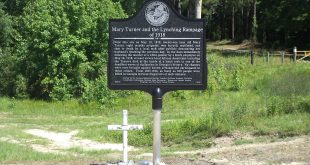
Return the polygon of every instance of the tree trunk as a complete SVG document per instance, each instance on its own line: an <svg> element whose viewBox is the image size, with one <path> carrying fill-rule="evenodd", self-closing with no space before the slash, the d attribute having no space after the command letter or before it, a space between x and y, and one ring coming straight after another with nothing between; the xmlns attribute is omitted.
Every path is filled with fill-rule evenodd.
<svg viewBox="0 0 310 165"><path fill-rule="evenodd" d="M226 20L226 14L225 16L226 5L226 0L222 0L221 3L222 3L221 16L221 40L226 39L226 22L225 24Z"/></svg>
<svg viewBox="0 0 310 165"><path fill-rule="evenodd" d="M188 7L187 12L187 17L190 18L191 18L191 7Z"/></svg>
<svg viewBox="0 0 310 165"><path fill-rule="evenodd" d="M242 27L241 36L242 34L241 38L243 41L245 36L244 33L245 29L244 18L244 7L242 4L241 11L241 21ZM240 35L240 32L239 33Z"/></svg>
<svg viewBox="0 0 310 165"><path fill-rule="evenodd" d="M195 0L195 18L197 19L201 19L202 7L202 0Z"/></svg>
<svg viewBox="0 0 310 165"><path fill-rule="evenodd" d="M246 13L245 28L245 35L246 39L249 39L249 22L250 12L250 8L248 5Z"/></svg>
<svg viewBox="0 0 310 165"><path fill-rule="evenodd" d="M175 4L176 9L181 16L182 13L181 4L180 0L176 0L175 3Z"/></svg>
<svg viewBox="0 0 310 165"><path fill-rule="evenodd" d="M289 34L287 30L285 30L284 33L284 44L287 45L289 38Z"/></svg>
<svg viewBox="0 0 310 165"><path fill-rule="evenodd" d="M233 5L232 10L232 41L236 40L235 39L235 8Z"/></svg>
<svg viewBox="0 0 310 165"><path fill-rule="evenodd" d="M264 26L263 33L263 38L262 41L264 45L267 41L267 35L266 28Z"/></svg>
<svg viewBox="0 0 310 165"><path fill-rule="evenodd" d="M252 30L252 41L254 45L257 41L257 26L256 11L256 0L253 0L253 15Z"/></svg>

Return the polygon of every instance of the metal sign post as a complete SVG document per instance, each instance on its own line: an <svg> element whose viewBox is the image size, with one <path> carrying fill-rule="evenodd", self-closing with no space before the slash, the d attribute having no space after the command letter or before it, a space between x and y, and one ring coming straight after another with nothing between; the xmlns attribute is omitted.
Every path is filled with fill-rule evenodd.
<svg viewBox="0 0 310 165"><path fill-rule="evenodd" d="M108 125L108 130L119 130L123 131L123 164L126 165L128 164L128 131L131 130L141 130L143 129L143 125L128 125L128 112L127 110L123 110L123 125Z"/></svg>
<svg viewBox="0 0 310 165"><path fill-rule="evenodd" d="M162 98L165 93L178 90L204 90L207 86L206 37L206 21L202 19L189 19L184 17L177 11L172 3L168 0L146 0L141 8L133 17L126 19L111 19L109 23L109 47L108 70L108 87L113 90L139 90L144 91L152 95L154 122L153 129L153 165L161 164L160 154L161 138L160 122L162 106Z"/></svg>
<svg viewBox="0 0 310 165"><path fill-rule="evenodd" d="M163 94L160 88L155 88L154 92L152 94L152 106L154 119L153 128L153 164L156 165L160 165L161 163L160 153L161 141L161 118L162 102L162 98Z"/></svg>

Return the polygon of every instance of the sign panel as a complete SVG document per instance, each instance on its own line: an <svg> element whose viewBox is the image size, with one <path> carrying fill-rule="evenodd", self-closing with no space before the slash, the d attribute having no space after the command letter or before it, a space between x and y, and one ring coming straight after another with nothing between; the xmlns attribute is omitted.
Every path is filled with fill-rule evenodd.
<svg viewBox="0 0 310 165"><path fill-rule="evenodd" d="M144 3L142 8L138 11L136 15L131 18L126 19L110 20L109 29L109 52L108 75L108 83L110 89L135 90L143 90L151 93L155 88L159 88L165 92L173 90L180 90L187 89L196 90L201 90L206 88L207 75L205 29L205 20L191 20L179 15L168 0L149 0Z"/></svg>

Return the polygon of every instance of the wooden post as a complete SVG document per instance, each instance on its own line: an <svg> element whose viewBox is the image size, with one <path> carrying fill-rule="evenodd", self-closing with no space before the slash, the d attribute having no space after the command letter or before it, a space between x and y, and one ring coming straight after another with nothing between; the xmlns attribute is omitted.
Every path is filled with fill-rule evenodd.
<svg viewBox="0 0 310 165"><path fill-rule="evenodd" d="M254 53L252 49L250 53L251 55L251 64L254 65Z"/></svg>
<svg viewBox="0 0 310 165"><path fill-rule="evenodd" d="M283 51L281 52L282 58L281 59L281 63L284 64L284 60L285 52Z"/></svg>
<svg viewBox="0 0 310 165"><path fill-rule="evenodd" d="M298 61L297 60L297 47L294 47L293 51L294 55L294 62Z"/></svg>
<svg viewBox="0 0 310 165"><path fill-rule="evenodd" d="M267 63L269 63L270 56L270 52L267 52Z"/></svg>

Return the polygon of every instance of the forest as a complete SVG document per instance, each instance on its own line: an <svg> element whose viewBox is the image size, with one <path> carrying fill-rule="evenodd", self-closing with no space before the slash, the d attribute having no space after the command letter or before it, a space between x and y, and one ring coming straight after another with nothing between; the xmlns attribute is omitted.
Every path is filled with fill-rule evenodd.
<svg viewBox="0 0 310 165"><path fill-rule="evenodd" d="M206 37L210 40L220 40L229 39L236 42L241 42L244 40L253 40L256 42L263 44L269 48L287 47L290 48L297 46L301 48L309 48L310 34L309 30L310 24L310 17L309 13L310 9L310 0L279 0L275 1L261 0L170 0L184 17L193 18L197 18L196 13L201 11L201 17L207 20L207 31L208 33ZM129 16L135 13L143 2L143 0L118 0L122 5L124 10Z"/></svg>
<svg viewBox="0 0 310 165"><path fill-rule="evenodd" d="M135 14L142 4L144 0L55 0L51 1L45 0L0 0L0 96L5 96L17 98L26 98L48 100L64 100L77 99L83 103L96 101L104 105L112 105L116 97L130 95L128 91L119 92L111 91L107 88L106 68L108 56L107 52L108 42L108 23L110 18L126 18ZM283 48L289 50L294 46L303 49L310 48L310 0L280 0L274 1L262 0L170 0L184 17L197 18L197 12L201 12L201 17L207 21L207 41L228 40L235 42L249 41L263 48L274 49Z"/></svg>

